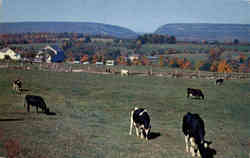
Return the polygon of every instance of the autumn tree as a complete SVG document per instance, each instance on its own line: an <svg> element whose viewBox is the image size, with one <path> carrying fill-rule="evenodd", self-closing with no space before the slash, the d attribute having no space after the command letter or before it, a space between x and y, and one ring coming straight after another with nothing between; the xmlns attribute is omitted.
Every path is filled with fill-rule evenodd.
<svg viewBox="0 0 250 158"><path fill-rule="evenodd" d="M240 53L239 56L240 63L244 63L246 61L247 57L242 53Z"/></svg>
<svg viewBox="0 0 250 158"><path fill-rule="evenodd" d="M69 54L68 52L67 61L72 62L74 61L74 57L72 52L70 52Z"/></svg>
<svg viewBox="0 0 250 158"><path fill-rule="evenodd" d="M116 62L120 65L126 65L127 64L124 56L118 56L116 60Z"/></svg>
<svg viewBox="0 0 250 158"><path fill-rule="evenodd" d="M217 71L217 62L215 61L211 64L210 69L210 71L215 72Z"/></svg>
<svg viewBox="0 0 250 158"><path fill-rule="evenodd" d="M141 61L142 65L149 65L150 63L148 58L144 56L142 56Z"/></svg>
<svg viewBox="0 0 250 158"><path fill-rule="evenodd" d="M246 64L240 64L239 68L239 72L245 72L247 68Z"/></svg>
<svg viewBox="0 0 250 158"><path fill-rule="evenodd" d="M232 72L232 69L229 64L227 64L226 60L222 60L222 62L221 60L218 66L217 72L228 72L226 73Z"/></svg>
<svg viewBox="0 0 250 158"><path fill-rule="evenodd" d="M89 58L87 54L83 56L82 57L80 60L82 62L87 62Z"/></svg>
<svg viewBox="0 0 250 158"><path fill-rule="evenodd" d="M98 58L98 57L95 53L92 58L92 63L96 64L95 63L97 62Z"/></svg>
<svg viewBox="0 0 250 158"><path fill-rule="evenodd" d="M183 69L187 69L191 67L191 62L187 60L187 61L184 62L182 66Z"/></svg>
<svg viewBox="0 0 250 158"><path fill-rule="evenodd" d="M164 66L164 57L162 56L161 55L159 59L160 61L159 62L160 66Z"/></svg>
<svg viewBox="0 0 250 158"><path fill-rule="evenodd" d="M197 71L201 69L200 68L204 65L204 62L202 61L198 61L195 66L195 70Z"/></svg>

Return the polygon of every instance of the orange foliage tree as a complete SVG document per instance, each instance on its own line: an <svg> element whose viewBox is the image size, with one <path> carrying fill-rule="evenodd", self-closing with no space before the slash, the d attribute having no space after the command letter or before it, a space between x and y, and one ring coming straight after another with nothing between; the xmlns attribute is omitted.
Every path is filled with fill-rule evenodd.
<svg viewBox="0 0 250 158"><path fill-rule="evenodd" d="M160 60L159 62L161 62L159 64L161 65L159 66L164 66L164 58L161 54L159 61Z"/></svg>
<svg viewBox="0 0 250 158"><path fill-rule="evenodd" d="M239 72L245 72L245 71L247 68L246 64L240 64L239 68Z"/></svg>
<svg viewBox="0 0 250 158"><path fill-rule="evenodd" d="M118 56L116 60L116 61L118 64L119 65L126 65L127 64L124 56Z"/></svg>
<svg viewBox="0 0 250 158"><path fill-rule="evenodd" d="M244 61L248 58L242 53L239 54L239 59L241 63L246 62Z"/></svg>
<svg viewBox="0 0 250 158"><path fill-rule="evenodd" d="M187 61L184 62L182 66L183 69L187 69L191 67L191 62L187 60Z"/></svg>
<svg viewBox="0 0 250 158"><path fill-rule="evenodd" d="M67 61L72 62L74 61L74 56L72 52L71 52L68 54Z"/></svg>
<svg viewBox="0 0 250 158"><path fill-rule="evenodd" d="M210 71L215 72L217 71L217 63L215 61L211 64L210 69Z"/></svg>
<svg viewBox="0 0 250 158"><path fill-rule="evenodd" d="M95 63L97 62L98 58L98 57L95 53L92 58L92 63L96 64Z"/></svg>
<svg viewBox="0 0 250 158"><path fill-rule="evenodd" d="M83 56L82 57L80 60L82 62L87 62L88 60L88 55L87 54Z"/></svg>
<svg viewBox="0 0 250 158"><path fill-rule="evenodd" d="M142 65L149 65L150 63L147 57L143 56L142 55L141 61Z"/></svg>
<svg viewBox="0 0 250 158"><path fill-rule="evenodd" d="M227 64L226 60L222 60L219 64L218 67L217 72L227 72L228 73L232 72L232 69L229 64Z"/></svg>

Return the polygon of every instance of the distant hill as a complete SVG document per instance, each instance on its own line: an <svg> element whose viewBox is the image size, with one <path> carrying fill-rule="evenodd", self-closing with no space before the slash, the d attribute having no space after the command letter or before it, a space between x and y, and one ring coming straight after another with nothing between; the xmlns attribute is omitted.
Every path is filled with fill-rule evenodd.
<svg viewBox="0 0 250 158"><path fill-rule="evenodd" d="M162 26L155 31L155 33L160 34L165 34L174 35L177 39L178 40L195 41L206 40L231 41L235 39L237 39L243 42L244 41L250 42L250 25L248 24L217 24L197 23L181 23L177 24L167 24Z"/></svg>
<svg viewBox="0 0 250 158"><path fill-rule="evenodd" d="M16 33L37 32L53 32L57 33L70 32L82 33L92 35L105 35L120 38L136 38L137 34L131 30L123 27L105 24L99 23L79 22L16 22L14 23L0 23L0 33Z"/></svg>

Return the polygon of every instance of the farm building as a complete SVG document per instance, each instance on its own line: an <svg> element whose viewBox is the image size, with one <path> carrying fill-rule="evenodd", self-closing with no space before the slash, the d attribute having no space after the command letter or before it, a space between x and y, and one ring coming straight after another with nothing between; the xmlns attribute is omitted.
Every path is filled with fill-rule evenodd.
<svg viewBox="0 0 250 158"><path fill-rule="evenodd" d="M66 57L63 51L63 50L56 46L46 46L46 47L39 51L37 55L36 54L36 59L38 59L45 62L49 63L54 62L62 62L64 61Z"/></svg>
<svg viewBox="0 0 250 158"><path fill-rule="evenodd" d="M105 63L105 65L110 66L114 66L115 65L115 61L113 60L106 60Z"/></svg>
<svg viewBox="0 0 250 158"><path fill-rule="evenodd" d="M130 61L139 60L140 56L141 55L135 54L134 55L130 55L128 58Z"/></svg>
<svg viewBox="0 0 250 158"><path fill-rule="evenodd" d="M20 54L18 54L11 49L9 48L5 48L1 50L0 51L0 60L2 60L6 58L8 56L10 59L15 60L20 60L21 58Z"/></svg>

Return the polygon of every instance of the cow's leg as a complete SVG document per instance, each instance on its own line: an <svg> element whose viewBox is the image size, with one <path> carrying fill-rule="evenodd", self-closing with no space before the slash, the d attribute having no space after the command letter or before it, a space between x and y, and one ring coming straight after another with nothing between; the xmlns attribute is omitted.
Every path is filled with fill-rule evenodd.
<svg viewBox="0 0 250 158"><path fill-rule="evenodd" d="M27 112L30 112L30 104L27 104Z"/></svg>
<svg viewBox="0 0 250 158"><path fill-rule="evenodd" d="M191 146L190 151L193 157L197 154L195 154L195 150L196 144L194 138L193 137L191 138L190 139Z"/></svg>
<svg viewBox="0 0 250 158"><path fill-rule="evenodd" d="M186 152L189 152L189 135L186 135L185 138Z"/></svg>
<svg viewBox="0 0 250 158"><path fill-rule="evenodd" d="M199 149L197 149L197 156L200 157L201 157Z"/></svg>
<svg viewBox="0 0 250 158"><path fill-rule="evenodd" d="M136 135L139 137L140 136L139 129L136 125L135 127L136 131Z"/></svg>
<svg viewBox="0 0 250 158"><path fill-rule="evenodd" d="M38 105L36 105L36 110L38 114Z"/></svg>
<svg viewBox="0 0 250 158"><path fill-rule="evenodd" d="M130 121L130 128L129 135L132 135L133 126L134 122L133 119L133 115L134 111L131 112Z"/></svg>
<svg viewBox="0 0 250 158"><path fill-rule="evenodd" d="M149 143L149 139L150 129L145 129L146 136L146 140L148 144Z"/></svg>
<svg viewBox="0 0 250 158"><path fill-rule="evenodd" d="M144 129L142 128L140 128L140 138L143 139L144 139Z"/></svg>

